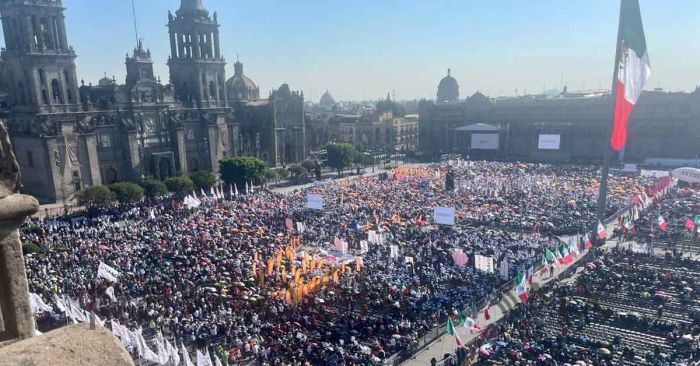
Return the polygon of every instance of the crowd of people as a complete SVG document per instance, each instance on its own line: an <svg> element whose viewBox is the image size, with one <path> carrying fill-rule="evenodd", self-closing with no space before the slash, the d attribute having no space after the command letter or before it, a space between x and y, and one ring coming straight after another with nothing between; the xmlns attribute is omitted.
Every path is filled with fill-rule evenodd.
<svg viewBox="0 0 700 366"><path fill-rule="evenodd" d="M197 348L223 346L229 360L255 359L261 364L375 364L403 348L443 322L445 311L464 308L491 294L508 279L494 272L474 269L474 254L492 258L493 262L509 261L510 279L520 270L540 261L543 251L560 245L556 234L584 232L594 221L597 184L595 168L530 164L453 161L427 167L400 169L380 177L360 177L349 180L321 183L284 195L263 189L251 194L225 198L199 197L202 203L197 209L188 209L178 197L149 200L134 204L89 209L83 216L31 220L22 231L22 241L37 243L44 252L25 256L31 291L51 304L55 294L72 299L101 316L136 330L139 326ZM646 183L643 179L612 175L609 213L618 210ZM455 207L456 226L435 225L432 219L433 207ZM121 273L116 283L97 278L98 264L105 263ZM40 328L64 320L57 309L41 316ZM307 209L307 194L323 196L323 210ZM455 191L446 190L443 183L446 170L458 177ZM470 257L468 264L457 264L453 256L456 248Z"/></svg>
<svg viewBox="0 0 700 366"><path fill-rule="evenodd" d="M697 346L700 339L700 282L696 279L700 269L700 262L671 256L652 256L648 254L636 253L624 249L607 252L600 251L574 283L560 283L533 296L529 302L521 304L500 323L482 336L475 345L474 353L479 355L474 365L596 365L700 365L700 351Z"/></svg>

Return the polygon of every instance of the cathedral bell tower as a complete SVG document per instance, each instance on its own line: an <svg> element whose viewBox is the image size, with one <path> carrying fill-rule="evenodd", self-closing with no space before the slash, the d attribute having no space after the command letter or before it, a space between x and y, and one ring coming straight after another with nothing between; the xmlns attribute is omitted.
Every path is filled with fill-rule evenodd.
<svg viewBox="0 0 700 366"><path fill-rule="evenodd" d="M5 81L11 92L10 105L13 111L21 113L52 113L78 111L80 107L75 62L76 54L72 48L68 45L62 4L61 0L5 0L0 2L0 11L6 48L2 52L2 58L5 63Z"/></svg>
<svg viewBox="0 0 700 366"><path fill-rule="evenodd" d="M170 74L170 80L175 90L177 99L188 107L209 108L226 107L227 103L225 83L225 61L220 51L219 26L216 12L211 17L204 7L201 0L181 0L181 4L174 17L170 12L168 25L170 37L171 53L168 63Z"/></svg>

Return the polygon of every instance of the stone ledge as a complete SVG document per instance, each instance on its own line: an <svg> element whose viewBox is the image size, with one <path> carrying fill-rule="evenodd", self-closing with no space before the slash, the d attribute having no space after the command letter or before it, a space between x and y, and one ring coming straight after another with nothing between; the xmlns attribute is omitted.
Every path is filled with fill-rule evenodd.
<svg viewBox="0 0 700 366"><path fill-rule="evenodd" d="M14 220L23 219L34 214L38 211L39 207L38 201L34 197L21 194L14 194L0 199L0 221L7 220Z"/></svg>
<svg viewBox="0 0 700 366"><path fill-rule="evenodd" d="M134 366L132 358L117 339L107 329L97 326L97 330L89 330L89 326L85 324L81 324L63 327L45 334L14 343L0 349L0 366L8 366L12 365L23 366L92 366L96 365L103 366Z"/></svg>

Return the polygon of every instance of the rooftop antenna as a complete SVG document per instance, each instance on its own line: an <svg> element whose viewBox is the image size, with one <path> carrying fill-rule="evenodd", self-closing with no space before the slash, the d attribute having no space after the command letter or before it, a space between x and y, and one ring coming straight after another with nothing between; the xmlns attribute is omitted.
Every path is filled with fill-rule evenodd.
<svg viewBox="0 0 700 366"><path fill-rule="evenodd" d="M137 25L136 14L134 0L132 0L132 12L133 16L134 26L136 40L137 46L139 42L139 37Z"/></svg>

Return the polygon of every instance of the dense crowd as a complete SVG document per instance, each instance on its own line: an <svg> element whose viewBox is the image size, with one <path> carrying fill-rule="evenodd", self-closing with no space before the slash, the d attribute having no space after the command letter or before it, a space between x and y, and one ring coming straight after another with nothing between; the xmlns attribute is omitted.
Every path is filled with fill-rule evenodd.
<svg viewBox="0 0 700 366"><path fill-rule="evenodd" d="M526 303L522 304L479 340L476 365L630 365L700 365L700 352L697 347L700 336L699 296L700 284L696 279L700 269L700 262L682 258L653 256L623 250L609 252L599 252L598 257L573 284L560 284L555 288L539 293Z"/></svg>
<svg viewBox="0 0 700 366"><path fill-rule="evenodd" d="M286 195L265 191L223 199L201 197L202 206L188 210L178 198L150 200L135 204L91 209L82 217L65 217L31 221L22 232L22 241L38 243L45 252L25 256L31 291L49 302L57 294L75 299L86 308L95 308L99 315L135 329L140 326L199 348L220 345L229 351L229 359L255 358L261 363L287 362L335 365L375 363L406 346L442 322L446 310L461 309L488 295L505 282L498 274L476 270L471 262L467 266L455 265L452 254L459 248L471 258L476 254L511 263L509 278L519 269L538 263L544 248L554 248L559 241L551 235L586 230L593 221L596 186L594 167L557 167L535 164L460 162L401 170L379 177L364 177L336 182L324 182ZM644 182L635 178L611 176L611 212L618 210ZM456 207L457 225L453 227L432 225L432 208ZM95 278L100 261L122 272L115 285ZM305 208L307 193L321 194L325 203L322 211ZM459 178L455 192L444 190L444 172L451 171ZM117 301L110 300L105 291L112 286ZM368 242L370 229L382 238ZM337 242L347 243L347 250L338 250ZM49 323L51 317L45 316L41 323ZM99 307L92 301L96 293Z"/></svg>

